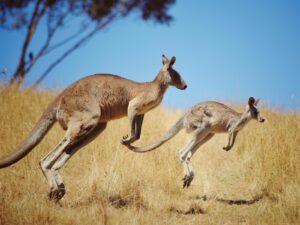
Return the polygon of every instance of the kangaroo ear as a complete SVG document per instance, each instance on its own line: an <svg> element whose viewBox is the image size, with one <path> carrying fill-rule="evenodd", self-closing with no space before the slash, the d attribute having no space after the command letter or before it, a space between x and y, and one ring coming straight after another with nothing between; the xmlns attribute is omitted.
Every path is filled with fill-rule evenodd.
<svg viewBox="0 0 300 225"><path fill-rule="evenodd" d="M165 55L163 53L162 57L162 61L163 65L166 65L169 61Z"/></svg>
<svg viewBox="0 0 300 225"><path fill-rule="evenodd" d="M176 59L176 58L177 57L173 56L170 61L170 66L173 66L174 62L175 64Z"/></svg>
<svg viewBox="0 0 300 225"><path fill-rule="evenodd" d="M257 98L254 103L255 106L257 106L260 100L261 99Z"/></svg>
<svg viewBox="0 0 300 225"><path fill-rule="evenodd" d="M254 102L255 104L255 99L252 97L250 97L248 101L248 105L251 106L253 106Z"/></svg>

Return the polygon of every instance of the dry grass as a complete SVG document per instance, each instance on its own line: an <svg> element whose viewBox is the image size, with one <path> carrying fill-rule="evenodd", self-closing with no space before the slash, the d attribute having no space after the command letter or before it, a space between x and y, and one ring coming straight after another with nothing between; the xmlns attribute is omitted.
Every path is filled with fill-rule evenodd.
<svg viewBox="0 0 300 225"><path fill-rule="evenodd" d="M37 162L62 138L63 132L56 124L39 146L30 153L27 157L11 167L0 171L0 225L26 224L160 224L300 224L299 206L300 192L300 114L276 112L266 108L262 110L268 122L262 124L252 122L239 134L235 147L229 152L222 151L222 147L226 142L226 135L218 135L200 149L192 160L196 176L190 188L182 190L181 185L182 170L178 157L178 151L186 139L183 131L172 140L154 152L143 154L139 154L128 151L119 142L122 136L128 133L129 125L126 119L110 122L105 132L92 143L80 151L70 160L62 171L66 186L67 193L59 205L50 202L47 197L48 187ZM53 93L44 92L22 91L0 88L0 156L6 155L15 148L28 133L53 97ZM140 145L152 142L167 130L170 125L178 118L179 113L160 108L146 114Z"/></svg>

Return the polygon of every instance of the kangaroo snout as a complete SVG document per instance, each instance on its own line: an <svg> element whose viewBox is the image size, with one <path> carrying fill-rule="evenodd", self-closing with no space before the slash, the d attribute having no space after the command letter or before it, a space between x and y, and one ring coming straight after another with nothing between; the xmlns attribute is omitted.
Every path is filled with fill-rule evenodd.
<svg viewBox="0 0 300 225"><path fill-rule="evenodd" d="M188 87L187 86L186 83L182 88L179 89L184 90Z"/></svg>

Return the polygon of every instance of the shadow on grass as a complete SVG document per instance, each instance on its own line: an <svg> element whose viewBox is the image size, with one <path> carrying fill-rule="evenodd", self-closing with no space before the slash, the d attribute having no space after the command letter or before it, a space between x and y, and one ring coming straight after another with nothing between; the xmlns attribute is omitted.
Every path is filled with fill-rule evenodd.
<svg viewBox="0 0 300 225"><path fill-rule="evenodd" d="M183 215L192 215L201 214L205 214L205 211L201 208L198 206L192 206L187 210L180 210L173 207L170 208L170 212L172 212Z"/></svg>
<svg viewBox="0 0 300 225"><path fill-rule="evenodd" d="M241 199L235 200L231 200L227 199L217 198L216 200L219 202L225 203L231 205L251 205L263 199L264 197L264 195L259 195L261 196L258 196L252 199L248 200Z"/></svg>
<svg viewBox="0 0 300 225"><path fill-rule="evenodd" d="M215 201L231 205L251 205L261 200L266 197L270 198L271 199L268 194L269 193L263 193L261 194L256 196L252 199L247 199L249 200L243 199L238 199L232 200L234 199L229 199L210 197L205 196L207 195L201 196L199 196L191 197L190 200L193 199L205 201L210 200L215 200Z"/></svg>
<svg viewBox="0 0 300 225"><path fill-rule="evenodd" d="M84 200L73 203L69 205L64 205L67 207L74 208L91 205L100 203L106 205L110 205L114 207L115 208L120 209L126 207L133 206L139 209L141 208L145 209L147 208L145 204L143 202L141 198L137 198L140 196L131 195L127 196L122 196L118 194L114 195L106 196L92 195Z"/></svg>

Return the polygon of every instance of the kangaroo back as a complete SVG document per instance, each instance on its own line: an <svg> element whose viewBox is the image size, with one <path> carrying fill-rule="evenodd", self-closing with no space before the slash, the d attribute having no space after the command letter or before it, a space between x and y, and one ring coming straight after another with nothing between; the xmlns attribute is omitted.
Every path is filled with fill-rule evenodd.
<svg viewBox="0 0 300 225"><path fill-rule="evenodd" d="M135 152L142 153L151 151L159 147L166 142L176 135L184 126L183 127L184 116L183 116L169 129L165 135L164 135L158 140L154 143L147 146L141 147L137 147L130 145L127 147L131 150Z"/></svg>
<svg viewBox="0 0 300 225"><path fill-rule="evenodd" d="M55 102L48 106L48 107L39 120L35 126L24 141L9 155L0 159L0 168L4 168L9 166L15 163L24 157L41 141L48 131L56 121L56 102Z"/></svg>

